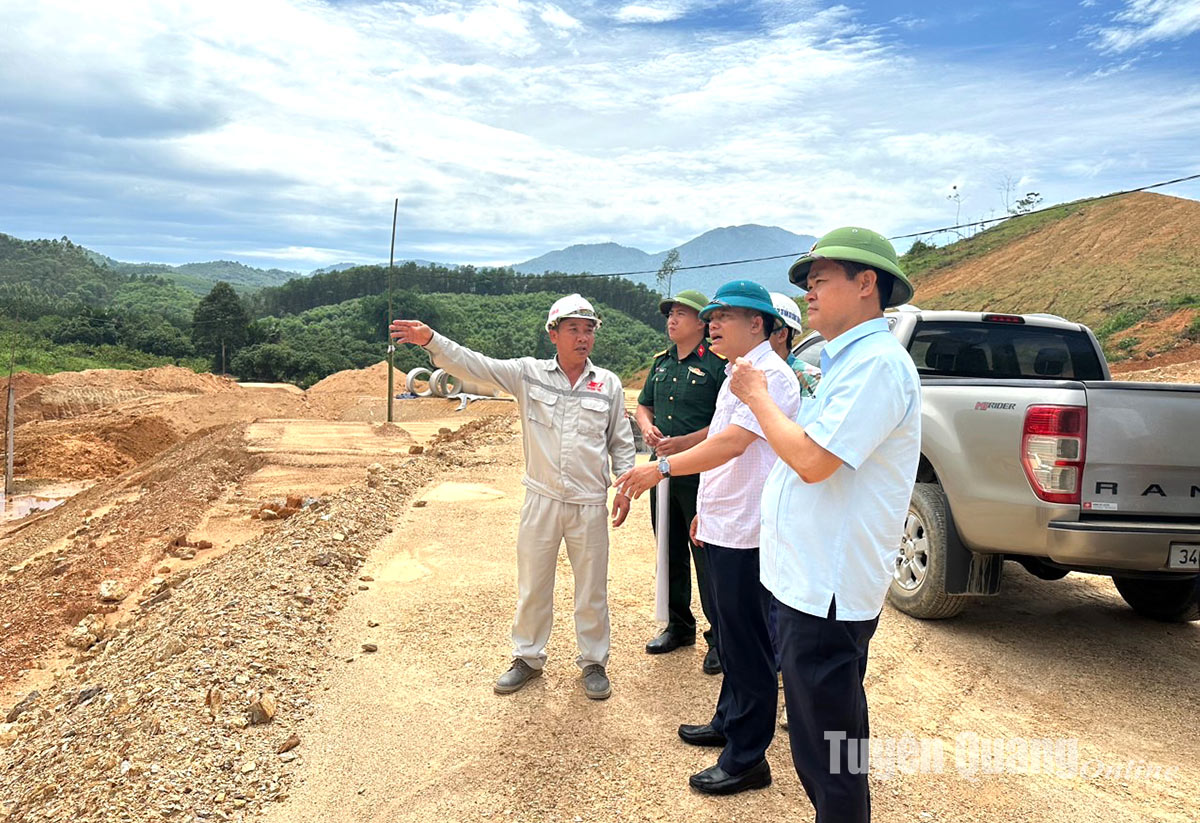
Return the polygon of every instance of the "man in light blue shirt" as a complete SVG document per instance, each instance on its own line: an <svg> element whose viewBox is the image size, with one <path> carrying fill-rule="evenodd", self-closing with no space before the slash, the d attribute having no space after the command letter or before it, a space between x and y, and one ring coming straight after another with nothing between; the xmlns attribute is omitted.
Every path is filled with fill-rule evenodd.
<svg viewBox="0 0 1200 823"><path fill-rule="evenodd" d="M814 398L803 403L794 422L768 399L761 375L746 361L737 362L729 388L753 410L768 442L780 458L765 483L761 511L761 581L778 603L782 669L793 763L817 813L817 823L858 823L871 819L867 771L868 710L863 683L869 647L890 581L920 455L920 381L911 358L890 332L882 309L910 301L913 291L888 240L866 229L848 228L831 231L789 269L789 278L807 291L809 323L829 341L822 352L822 378Z"/></svg>

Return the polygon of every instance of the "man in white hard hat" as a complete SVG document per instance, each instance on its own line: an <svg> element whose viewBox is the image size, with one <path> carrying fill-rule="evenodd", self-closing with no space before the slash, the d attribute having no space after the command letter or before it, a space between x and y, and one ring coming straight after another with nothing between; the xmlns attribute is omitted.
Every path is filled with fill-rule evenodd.
<svg viewBox="0 0 1200 823"><path fill-rule="evenodd" d="M773 350L793 368L800 383L802 397L813 397L821 375L821 370L796 357L791 351L797 336L803 334L803 329L800 310L796 302L782 293L770 292L772 304L785 323L775 330L769 339Z"/></svg>
<svg viewBox="0 0 1200 823"><path fill-rule="evenodd" d="M542 673L546 658L545 648L551 631L555 571L559 546L565 541L575 580L575 625L583 687L588 698L605 700L612 692L606 669L609 660L610 624L607 602L608 534L607 490L613 477L634 467L635 449L630 424L626 418L622 384L616 375L591 363L590 356L601 321L590 303L576 293L554 302L545 327L558 352L554 359L494 359L461 346L416 320L392 320L391 335L397 342L418 344L428 351L434 364L455 374L498 387L517 398L522 420L526 494L518 532L518 599L512 631L513 664L495 683L496 694L513 694ZM629 498L617 493L612 506L612 526L620 526L629 512Z"/></svg>

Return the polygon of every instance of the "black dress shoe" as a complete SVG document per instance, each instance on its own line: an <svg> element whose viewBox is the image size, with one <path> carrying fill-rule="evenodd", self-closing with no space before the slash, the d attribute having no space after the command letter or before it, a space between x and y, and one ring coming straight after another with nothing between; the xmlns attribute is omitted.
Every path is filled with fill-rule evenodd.
<svg viewBox="0 0 1200 823"><path fill-rule="evenodd" d="M680 636L668 631L664 631L645 646L646 652L650 654L661 654L670 652L682 646L691 646L695 644L695 636Z"/></svg>
<svg viewBox="0 0 1200 823"><path fill-rule="evenodd" d="M748 790L764 788L772 783L771 771L768 763L765 759L757 765L738 775L729 775L718 764L691 776L688 781L692 787L703 793L717 795L729 795Z"/></svg>
<svg viewBox="0 0 1200 823"><path fill-rule="evenodd" d="M679 725L678 731L679 737L686 743L697 746L723 747L726 743L726 737L721 733L714 730L711 724L697 725Z"/></svg>
<svg viewBox="0 0 1200 823"><path fill-rule="evenodd" d="M704 658L702 669L705 674L713 675L720 674L724 671L718 655L716 647L710 646Z"/></svg>

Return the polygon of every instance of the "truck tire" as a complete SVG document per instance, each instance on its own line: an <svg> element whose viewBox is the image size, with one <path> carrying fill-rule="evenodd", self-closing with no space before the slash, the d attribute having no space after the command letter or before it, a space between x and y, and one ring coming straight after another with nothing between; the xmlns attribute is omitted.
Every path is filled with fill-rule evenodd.
<svg viewBox="0 0 1200 823"><path fill-rule="evenodd" d="M1200 576L1180 579L1151 579L1114 576L1113 580L1119 593L1129 606L1137 613L1150 618L1166 622L1186 622L1200 620Z"/></svg>
<svg viewBox="0 0 1200 823"><path fill-rule="evenodd" d="M923 619L945 619L959 614L966 605L966 597L946 594L948 508L945 495L939 485L931 483L917 483L914 488L894 568L894 575L886 598L892 606L909 615Z"/></svg>

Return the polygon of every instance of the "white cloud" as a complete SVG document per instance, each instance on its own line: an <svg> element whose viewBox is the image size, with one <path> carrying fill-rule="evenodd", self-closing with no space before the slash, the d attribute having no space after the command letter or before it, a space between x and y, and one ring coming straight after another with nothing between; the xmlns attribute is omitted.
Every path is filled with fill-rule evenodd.
<svg viewBox="0 0 1200 823"><path fill-rule="evenodd" d="M432 13L425 13L414 6L408 6L414 24L444 31L466 40L490 45L506 53L527 55L537 51L540 45L530 28L529 19L534 10L531 4L515 0L488 0L484 2L471 2L462 3L438 3L437 7L446 9Z"/></svg>
<svg viewBox="0 0 1200 823"><path fill-rule="evenodd" d="M553 4L545 4L539 12L539 17L547 25L554 29L565 32L577 30L582 27L581 22L558 6Z"/></svg>
<svg viewBox="0 0 1200 823"><path fill-rule="evenodd" d="M1096 47L1106 53L1121 53L1153 42L1180 40L1200 30L1200 0L1126 0L1126 8L1112 16L1114 25L1098 27L1094 29Z"/></svg>
<svg viewBox="0 0 1200 823"><path fill-rule="evenodd" d="M329 264L341 262L374 262L374 259L365 259L348 250L319 248L308 246L289 246L276 248L256 248L232 249L230 253L239 257L259 260L299 262L310 268L312 264Z"/></svg>
<svg viewBox="0 0 1200 823"><path fill-rule="evenodd" d="M978 219L1000 204L995 182L1005 173L1037 180L1048 201L1115 189L1122 169L1153 175L1200 143L1200 92L1193 78L1144 77L1136 71L1071 80L1052 72L944 63L867 27L848 8L775 4L752 25L691 31L669 26L617 26L591 2L494 0L330 4L313 0L136 2L96 6L79 0L49 0L35 4L0 4L0 28L9 34L0 59L0 231L36 225L45 236L142 237L140 249L176 246L192 258L245 254L299 268L386 255L393 196L401 198L397 255L461 262L516 262L565 244L609 240L661 250L714 226L758 221L816 234L834 224L858 222L895 234L947 223L946 187L959 182L965 219ZM644 7L702 15L702 7L645 3Z"/></svg>
<svg viewBox="0 0 1200 823"><path fill-rule="evenodd" d="M664 23L679 19L687 13L689 4L680 2L661 2L644 4L629 4L622 7L613 15L614 19L621 23L630 24Z"/></svg>

